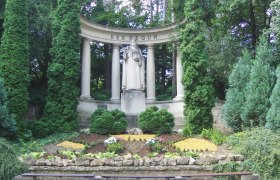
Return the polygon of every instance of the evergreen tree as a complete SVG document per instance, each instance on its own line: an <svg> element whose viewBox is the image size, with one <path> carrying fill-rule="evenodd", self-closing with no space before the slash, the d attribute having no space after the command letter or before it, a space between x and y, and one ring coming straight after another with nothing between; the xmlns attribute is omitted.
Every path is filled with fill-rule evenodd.
<svg viewBox="0 0 280 180"><path fill-rule="evenodd" d="M277 79L276 83L273 89L272 94L270 98L270 102L271 106L268 111L266 117L266 127L273 130L280 130L280 66L279 66L276 71Z"/></svg>
<svg viewBox="0 0 280 180"><path fill-rule="evenodd" d="M204 19L206 14L204 14L203 7L203 0L191 0L186 2L185 7L185 15L188 22L185 27L181 31L180 37L181 43L180 48L182 55L183 66L184 70L183 83L185 92L184 101L185 105L184 109L184 113L186 121L186 128L192 127L193 133L200 133L203 128L211 128L213 125L213 119L211 111L214 104L214 97L213 92L212 81L207 70L208 66L207 61L207 55L205 47L205 29L205 25L202 20Z"/></svg>
<svg viewBox="0 0 280 180"><path fill-rule="evenodd" d="M7 106L7 94L5 90L3 81L0 77L0 136L3 137L11 139L16 137L16 124L14 116L11 115Z"/></svg>
<svg viewBox="0 0 280 180"><path fill-rule="evenodd" d="M6 5L5 11L4 26L4 33L3 33L0 51L0 75L4 80L4 84L8 92L8 108L10 109L11 113L16 115L17 126L19 134L23 133L25 130L25 125L24 118L28 108L28 93L27 88L29 84L29 57L28 32L27 9L27 5L26 0L7 0Z"/></svg>
<svg viewBox="0 0 280 180"><path fill-rule="evenodd" d="M47 102L45 112L46 118L42 120L48 121L49 133L70 131L76 129L78 125L78 114L76 109L78 104L77 98L79 94L79 90L77 86L79 75L80 66L79 61L80 39L79 35L80 31L79 12L79 2L71 0L59 0L57 9L54 16L53 27L53 39L51 52L52 56L52 62L48 69L48 91Z"/></svg>
<svg viewBox="0 0 280 180"><path fill-rule="evenodd" d="M229 89L227 90L225 103L223 107L223 119L229 127L231 127L235 132L237 131L241 131L242 129L242 121L241 116L242 108L244 104L245 100L245 88L247 83L249 82L251 65L252 59L249 52L248 51L244 51L242 56L235 65L229 77Z"/></svg>
<svg viewBox="0 0 280 180"><path fill-rule="evenodd" d="M271 47L267 41L267 37L266 39L263 35L260 40L259 44L256 50L256 58L253 64L250 74L250 79L246 87L246 93L245 102L241 116L244 125L248 127L257 126L262 125L260 126L265 126L265 118L269 105L269 98L275 81L274 80L273 73L275 70L271 64L275 63Z"/></svg>

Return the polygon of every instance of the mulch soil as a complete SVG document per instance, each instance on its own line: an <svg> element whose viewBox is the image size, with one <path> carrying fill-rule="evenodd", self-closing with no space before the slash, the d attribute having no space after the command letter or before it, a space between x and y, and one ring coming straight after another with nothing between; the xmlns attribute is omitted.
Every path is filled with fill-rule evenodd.
<svg viewBox="0 0 280 180"><path fill-rule="evenodd" d="M106 147L104 144L104 140L108 138L110 136L108 135L91 134L89 135L82 135L74 138L70 141L81 143L89 145L90 147L85 150L85 153L91 153L106 152ZM120 142L124 147L125 151L121 154L128 154L126 153L137 154L141 156L141 157L146 156L147 156L152 152L149 146L150 145L144 144L147 142L145 141L120 141ZM165 149L169 152L176 152L175 148L170 144L180 141L186 138L181 135L177 134L173 134L169 135L170 134L166 135L160 135L159 137L164 139L164 141ZM161 156L161 153L157 154Z"/></svg>

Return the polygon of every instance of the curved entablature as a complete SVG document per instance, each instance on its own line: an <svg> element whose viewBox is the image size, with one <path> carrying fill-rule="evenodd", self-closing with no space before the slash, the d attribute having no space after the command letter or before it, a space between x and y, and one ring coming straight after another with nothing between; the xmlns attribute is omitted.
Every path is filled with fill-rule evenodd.
<svg viewBox="0 0 280 180"><path fill-rule="evenodd" d="M110 27L92 23L80 16L81 26L81 36L88 39L93 41L97 41L106 43L119 44L130 44L131 40L135 39L138 45L145 44L145 45L167 43L178 37L178 31L175 30L177 26L183 24L187 21L185 20L177 24L173 24L157 28L132 29L128 28L120 28Z"/></svg>

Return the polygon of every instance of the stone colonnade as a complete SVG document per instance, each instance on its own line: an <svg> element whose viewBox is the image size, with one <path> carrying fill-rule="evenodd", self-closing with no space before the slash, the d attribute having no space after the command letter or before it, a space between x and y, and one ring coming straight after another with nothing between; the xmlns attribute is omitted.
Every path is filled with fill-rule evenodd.
<svg viewBox="0 0 280 180"><path fill-rule="evenodd" d="M81 91L81 99L91 99L90 92L91 61L90 52L91 54L90 47L90 42L92 41L84 37L83 42L82 67ZM156 100L155 89L155 67L154 48L154 44L147 44L147 58L146 77L147 81L146 88L146 102L153 102ZM112 61L112 73L111 96L111 101L116 102L120 102L120 86L121 88L120 81L120 44L113 44ZM182 100L184 95L183 86L182 84L183 70L180 53L177 49L176 68L177 90L177 95L173 100Z"/></svg>

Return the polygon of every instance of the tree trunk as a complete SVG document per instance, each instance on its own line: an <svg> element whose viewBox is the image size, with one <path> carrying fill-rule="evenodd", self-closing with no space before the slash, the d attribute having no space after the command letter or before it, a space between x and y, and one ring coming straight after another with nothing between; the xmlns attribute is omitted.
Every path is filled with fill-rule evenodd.
<svg viewBox="0 0 280 180"><path fill-rule="evenodd" d="M167 3L167 0L163 0L163 23L165 23L166 19Z"/></svg>
<svg viewBox="0 0 280 180"><path fill-rule="evenodd" d="M256 48L257 38L258 37L257 30L255 15L253 4L253 0L250 0L250 5L249 9L251 18L251 26L252 40L252 44L254 50Z"/></svg>

